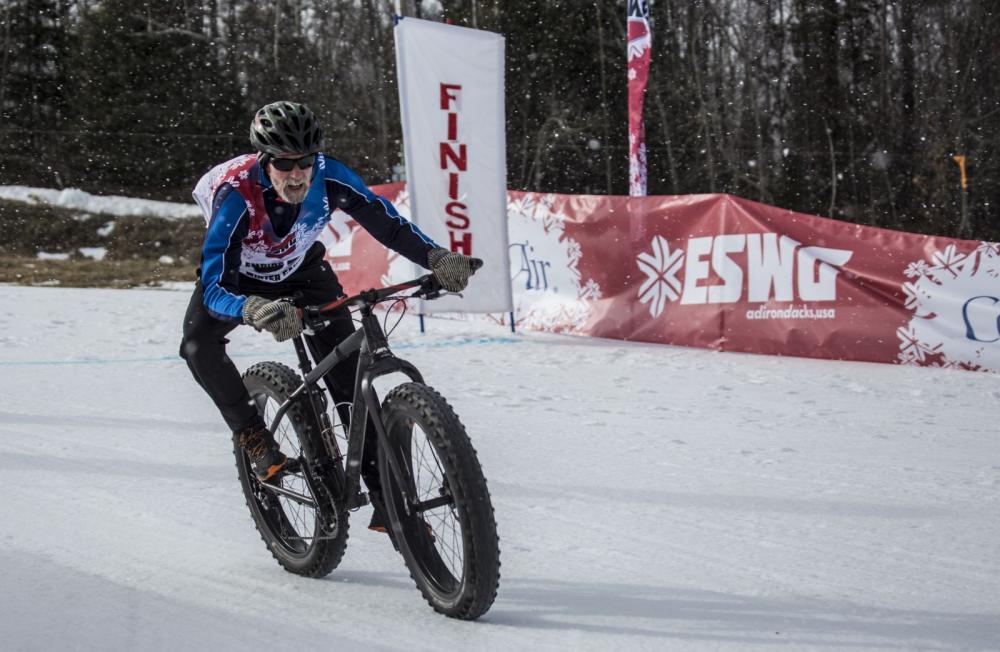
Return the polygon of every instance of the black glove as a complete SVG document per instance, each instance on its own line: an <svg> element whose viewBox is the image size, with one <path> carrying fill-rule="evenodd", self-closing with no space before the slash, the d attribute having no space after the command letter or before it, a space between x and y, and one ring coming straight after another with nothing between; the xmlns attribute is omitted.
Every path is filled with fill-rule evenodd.
<svg viewBox="0 0 1000 652"><path fill-rule="evenodd" d="M450 292L459 292L466 288L469 278L478 266L474 262L479 260L460 254L451 252L443 248L435 248L428 253L428 265L433 274L444 289Z"/></svg>
<svg viewBox="0 0 1000 652"><path fill-rule="evenodd" d="M263 329L272 333L277 341L285 341L299 335L302 331L302 323L297 308L286 300L271 300L256 296L248 296L244 304L243 311L244 322L259 331Z"/></svg>

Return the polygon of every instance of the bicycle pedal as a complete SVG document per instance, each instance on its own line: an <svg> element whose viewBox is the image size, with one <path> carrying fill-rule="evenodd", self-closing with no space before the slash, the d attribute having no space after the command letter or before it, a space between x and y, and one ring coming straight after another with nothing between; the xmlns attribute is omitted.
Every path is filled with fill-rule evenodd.
<svg viewBox="0 0 1000 652"><path fill-rule="evenodd" d="M394 548L398 551L399 549L395 539L395 537L391 531L383 525L368 525L368 530L379 533L387 534L393 544ZM436 537L431 526L425 523L428 536L431 543L436 543Z"/></svg>
<svg viewBox="0 0 1000 652"><path fill-rule="evenodd" d="M301 464L298 458L287 458L285 463L279 470L275 472L269 477L265 479L259 479L260 482L267 484L273 484L278 485L283 478L301 471Z"/></svg>
<svg viewBox="0 0 1000 652"><path fill-rule="evenodd" d="M382 534L386 534L390 540L396 552L399 552L399 547L397 543L394 535L386 526L380 524L368 525L368 528L371 531Z"/></svg>

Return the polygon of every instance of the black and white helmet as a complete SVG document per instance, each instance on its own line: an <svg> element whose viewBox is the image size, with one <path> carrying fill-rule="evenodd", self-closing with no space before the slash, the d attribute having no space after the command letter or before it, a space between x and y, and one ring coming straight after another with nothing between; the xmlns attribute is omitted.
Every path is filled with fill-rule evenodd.
<svg viewBox="0 0 1000 652"><path fill-rule="evenodd" d="M312 111L304 104L287 101L279 101L267 105L258 110L251 124L250 139L253 146L260 152L271 155L290 154L309 154L319 152L323 147L323 133Z"/></svg>

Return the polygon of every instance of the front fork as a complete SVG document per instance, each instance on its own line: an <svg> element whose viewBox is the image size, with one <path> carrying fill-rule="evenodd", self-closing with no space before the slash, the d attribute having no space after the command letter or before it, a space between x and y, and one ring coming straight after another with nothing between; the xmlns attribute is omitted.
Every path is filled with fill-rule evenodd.
<svg viewBox="0 0 1000 652"><path fill-rule="evenodd" d="M407 361L397 358L387 350L375 357L365 356L363 351L363 360L368 357L369 363L360 375L355 397L355 404L361 408L355 410L355 414L363 411L364 423L367 423L369 415L373 415L372 421L379 446L385 455L397 484L406 494L406 504L410 504L412 489L412 474L408 473L405 464L390 441L382 413L380 401L374 387L374 382L377 378L394 373L402 373L407 376L414 382L423 383L423 378L417 369ZM359 441L359 448L363 448L364 436L369 433L365 432L359 437L351 437L351 442ZM349 450L348 460L357 459L359 468L361 458L359 450L355 459ZM351 474L348 481L357 483L359 474ZM357 492L359 487L349 485L349 491ZM359 418L355 415L352 420L352 428Z"/></svg>

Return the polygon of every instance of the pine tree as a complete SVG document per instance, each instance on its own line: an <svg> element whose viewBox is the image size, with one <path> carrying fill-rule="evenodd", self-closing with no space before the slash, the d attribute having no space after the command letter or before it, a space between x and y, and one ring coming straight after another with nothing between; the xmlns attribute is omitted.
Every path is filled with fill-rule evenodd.
<svg viewBox="0 0 1000 652"><path fill-rule="evenodd" d="M68 27L68 17L75 7L72 0L23 0L7 3L0 11L0 113L0 127L3 141L0 168L5 183L30 183L36 185L63 185L58 162L58 150L53 145L55 132L63 128L69 107L69 98L66 88L68 72L67 61L72 44L72 35Z"/></svg>
<svg viewBox="0 0 1000 652"><path fill-rule="evenodd" d="M107 0L83 14L79 28L80 45L74 65L76 75L79 141L80 149L85 152L90 174L99 174L101 182L113 186L151 188L187 196L193 169L203 168L223 154L233 154L231 140L217 135L232 133L234 115L240 114L235 81L221 66L199 6L157 2L136 3L132 0Z"/></svg>

